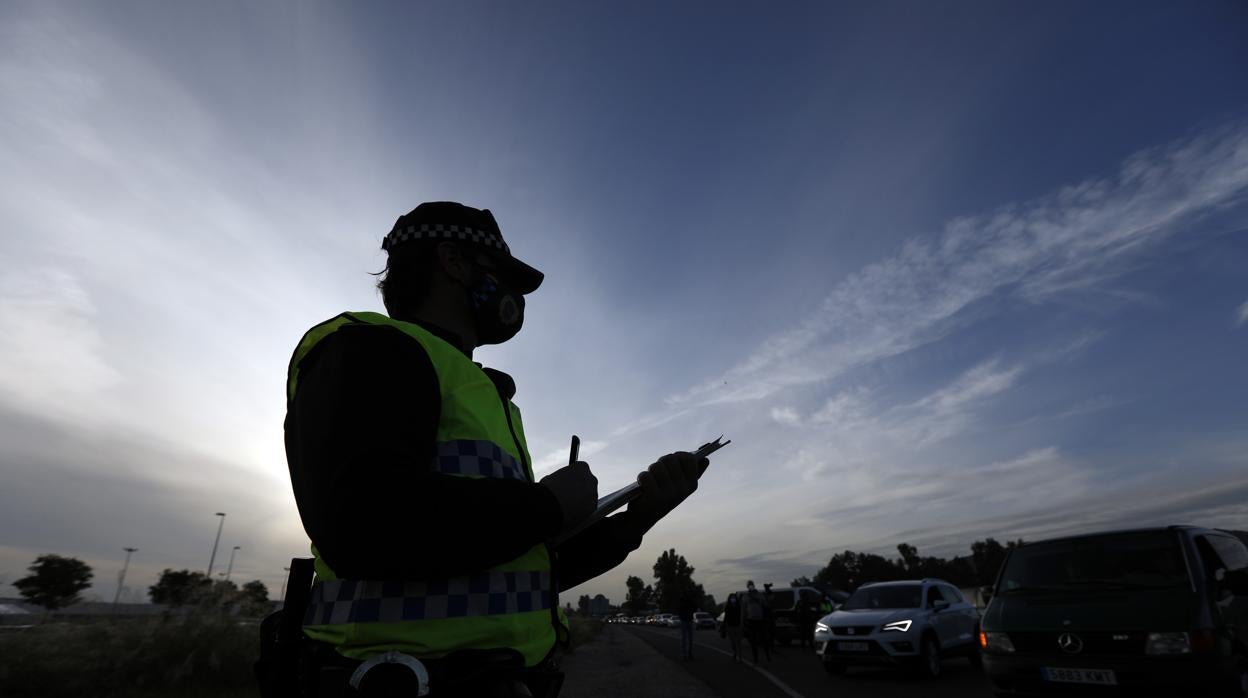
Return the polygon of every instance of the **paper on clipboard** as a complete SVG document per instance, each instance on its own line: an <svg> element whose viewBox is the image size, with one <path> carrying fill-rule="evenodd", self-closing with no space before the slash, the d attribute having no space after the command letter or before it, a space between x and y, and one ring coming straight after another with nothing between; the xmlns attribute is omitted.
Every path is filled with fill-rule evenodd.
<svg viewBox="0 0 1248 698"><path fill-rule="evenodd" d="M624 487L598 499L596 510L578 526L562 533L551 540L551 544L556 546L584 530L591 525L611 514L630 502L640 494L640 486L636 481ZM718 439L703 445L692 454L700 459L709 456L723 447L731 443L731 440L724 441L722 435Z"/></svg>

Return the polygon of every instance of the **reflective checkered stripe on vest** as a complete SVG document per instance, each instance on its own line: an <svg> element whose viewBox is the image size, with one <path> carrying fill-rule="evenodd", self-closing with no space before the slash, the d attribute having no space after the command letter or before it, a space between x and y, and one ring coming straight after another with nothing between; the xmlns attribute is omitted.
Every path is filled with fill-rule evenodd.
<svg viewBox="0 0 1248 698"><path fill-rule="evenodd" d="M548 549L540 543L511 561L477 574L436 579L395 581L339 579L313 547L317 578L304 624L306 635L334 645L344 656L362 660L385 650L395 650L419 657L438 657L459 649L511 648L520 652L530 667L541 662L556 644L555 616L566 629L561 611L552 617L553 594ZM437 452L434 467L442 473L471 478L485 477L533 480L519 410L511 403L504 404L490 378L458 349L414 324L397 321L373 312L346 313L308 330L292 358L288 382L288 399L294 399L300 363L315 344L345 325L355 323L386 325L402 330L425 348L437 375L441 399L441 416L437 431Z"/></svg>

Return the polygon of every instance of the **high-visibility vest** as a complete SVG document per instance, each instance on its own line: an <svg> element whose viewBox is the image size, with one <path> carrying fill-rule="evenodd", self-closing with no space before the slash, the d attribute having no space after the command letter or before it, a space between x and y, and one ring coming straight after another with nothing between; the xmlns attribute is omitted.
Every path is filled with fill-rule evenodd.
<svg viewBox="0 0 1248 698"><path fill-rule="evenodd" d="M537 665L549 656L559 637L566 637L567 619L557 605L551 572L551 551L541 542L511 561L476 573L432 579L374 580L341 579L314 548L316 579L303 627L307 636L331 644L344 656L362 660L391 649L421 658L440 657L457 650L511 648L523 655L527 667ZM441 402L435 463L411 463L411 468L434 468L439 472L459 477L534 480L518 407L503 397L483 370L457 348L419 326L370 312L345 313L307 331L291 359L287 387L288 401L295 398L301 360L323 339L349 323L395 327L422 345L437 375Z"/></svg>

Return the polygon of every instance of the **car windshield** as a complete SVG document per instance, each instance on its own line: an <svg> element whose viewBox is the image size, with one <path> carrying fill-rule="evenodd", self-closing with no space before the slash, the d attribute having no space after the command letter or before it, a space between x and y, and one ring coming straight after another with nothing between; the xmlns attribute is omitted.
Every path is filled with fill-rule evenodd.
<svg viewBox="0 0 1248 698"><path fill-rule="evenodd" d="M861 588L854 592L841 608L845 610L918 608L921 604L921 587L917 585L887 585Z"/></svg>
<svg viewBox="0 0 1248 698"><path fill-rule="evenodd" d="M1176 534L1168 530L1105 535L1033 544L1019 548L1012 553L1002 574L1001 592L1043 591L1096 588L1162 588L1188 585L1189 577Z"/></svg>

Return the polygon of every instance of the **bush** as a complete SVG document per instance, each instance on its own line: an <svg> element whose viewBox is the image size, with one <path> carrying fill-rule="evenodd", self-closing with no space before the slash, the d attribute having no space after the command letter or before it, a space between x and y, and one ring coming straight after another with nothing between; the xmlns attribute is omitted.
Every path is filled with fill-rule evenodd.
<svg viewBox="0 0 1248 698"><path fill-rule="evenodd" d="M89 695L104 698L176 696L247 698L258 696L251 667L258 655L259 633L255 626L240 625L237 620L217 614L197 614L179 618L133 620L120 618L116 622L83 625L59 623L37 626L18 632L0 633L0 694L8 698L82 698Z"/></svg>

